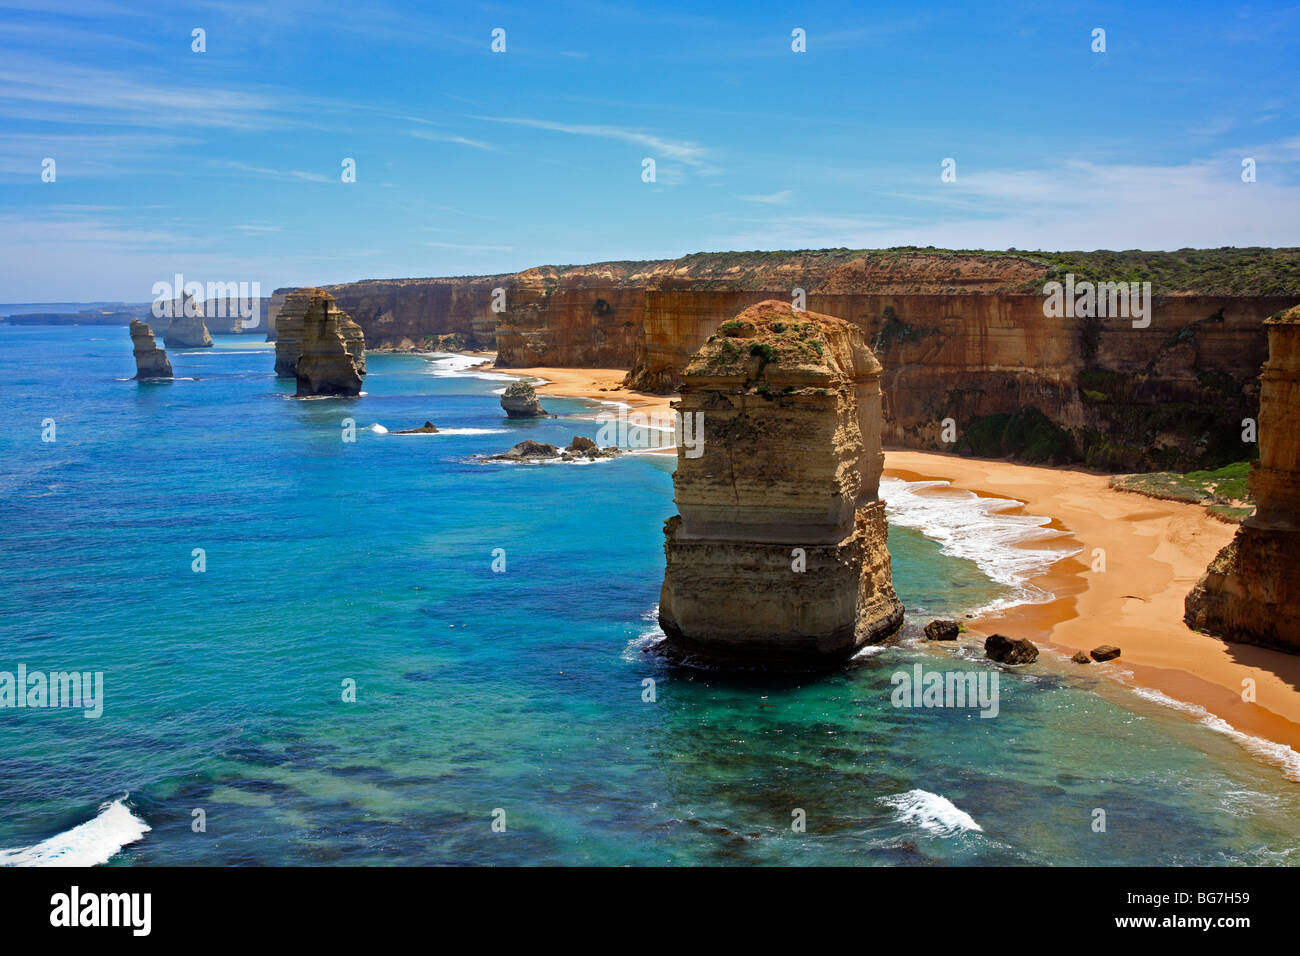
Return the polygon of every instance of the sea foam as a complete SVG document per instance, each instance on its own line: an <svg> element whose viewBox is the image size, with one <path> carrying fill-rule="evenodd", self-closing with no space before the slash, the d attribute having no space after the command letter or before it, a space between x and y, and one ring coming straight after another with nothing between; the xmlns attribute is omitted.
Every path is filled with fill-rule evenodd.
<svg viewBox="0 0 1300 956"><path fill-rule="evenodd" d="M1280 766L1286 778L1300 783L1300 753L1289 746L1245 733L1199 705L1177 700L1155 689L1131 686L1131 690L1138 696L1146 700L1184 713L1197 719L1200 724L1228 737L1257 757Z"/></svg>
<svg viewBox="0 0 1300 956"><path fill-rule="evenodd" d="M1053 597L1029 582L1063 558L1080 553L1081 548L1023 547L1024 543L1049 541L1068 534L1048 527L1050 517L1008 513L1021 507L1019 502L997 498L985 498L968 491L953 489L948 481L911 482L884 476L880 484L880 496L884 499L889 523L911 528L940 543L942 554L971 560L985 576L1010 589L1011 594L978 611L985 612L1023 603L1044 603ZM936 494L929 489L945 489L944 493Z"/></svg>
<svg viewBox="0 0 1300 956"><path fill-rule="evenodd" d="M151 828L128 808L122 798L101 805L97 816L88 821L30 847L5 850L0 850L0 866L39 867L88 867L106 863L125 846L141 839Z"/></svg>
<svg viewBox="0 0 1300 956"><path fill-rule="evenodd" d="M966 813L942 796L922 789L913 789L905 793L881 797L880 802L895 809L897 813L897 820L902 823L912 823L936 835L949 836L968 831L983 832L981 827Z"/></svg>

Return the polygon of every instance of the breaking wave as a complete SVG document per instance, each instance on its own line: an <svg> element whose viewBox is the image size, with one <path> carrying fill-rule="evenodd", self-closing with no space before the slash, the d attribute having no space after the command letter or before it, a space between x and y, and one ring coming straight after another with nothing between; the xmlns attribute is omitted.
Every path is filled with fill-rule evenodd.
<svg viewBox="0 0 1300 956"><path fill-rule="evenodd" d="M30 847L4 850L0 850L0 866L35 867L89 867L106 863L125 846L141 839L151 828L141 819L133 814L123 797L101 805L97 816L88 821Z"/></svg>

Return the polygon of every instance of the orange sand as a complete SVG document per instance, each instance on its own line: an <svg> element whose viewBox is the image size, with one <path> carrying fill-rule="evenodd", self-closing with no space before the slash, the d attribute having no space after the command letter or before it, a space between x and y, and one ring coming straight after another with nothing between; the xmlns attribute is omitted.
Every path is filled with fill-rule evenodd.
<svg viewBox="0 0 1300 956"><path fill-rule="evenodd" d="M1001 633L1047 644L1068 653L1110 643L1123 651L1119 662L1084 665L1100 672L1128 670L1137 684L1202 707L1246 733L1300 749L1300 657L1242 644L1231 644L1191 630L1182 622L1184 598L1221 547L1231 540L1236 527L1214 520L1200 506L1153 499L1108 488L1108 477L1075 470L1031 466L912 451L888 451L885 473L906 480L942 479L975 493L1020 500L1028 513L1054 518L1052 527L1070 532L1071 537L1054 539L1049 546L1078 545L1083 552L1058 562L1033 584L1057 597L1047 604L1016 607L966 623L977 634ZM1255 681L1255 703L1242 701L1243 680ZM1105 551L1105 571L1093 571L1094 548Z"/></svg>

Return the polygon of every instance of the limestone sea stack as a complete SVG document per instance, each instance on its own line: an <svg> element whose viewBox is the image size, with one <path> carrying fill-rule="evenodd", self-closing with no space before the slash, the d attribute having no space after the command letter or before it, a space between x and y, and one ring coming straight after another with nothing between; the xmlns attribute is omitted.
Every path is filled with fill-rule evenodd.
<svg viewBox="0 0 1300 956"><path fill-rule="evenodd" d="M1300 305L1264 320L1270 354L1262 372L1258 429L1260 458L1251 471L1250 481L1256 504L1255 514L1244 521L1233 540L1221 550L1185 601L1185 620L1188 625L1230 641L1261 645L1300 654Z"/></svg>
<svg viewBox="0 0 1300 956"><path fill-rule="evenodd" d="M344 312L337 307L331 294L321 289L308 287L288 293L276 317L276 375L296 378L298 396L332 395L355 396L361 392L361 376L366 375L364 334L358 325Z"/></svg>
<svg viewBox="0 0 1300 956"><path fill-rule="evenodd" d="M659 618L670 652L711 665L780 670L813 670L843 661L864 645L882 640L902 624L903 607L893 591L884 504L877 496L884 457L881 448L881 368L855 325L824 315L794 311L788 303L766 299L723 324L687 363L676 409L704 440L697 458L680 444L674 486L679 513L665 524L667 568L661 594Z"/></svg>
<svg viewBox="0 0 1300 956"><path fill-rule="evenodd" d="M165 351L157 347L155 337L149 325L142 321L131 319L129 327L137 370L136 379L173 379L173 370Z"/></svg>
<svg viewBox="0 0 1300 956"><path fill-rule="evenodd" d="M186 297L183 301L173 302L173 313L168 327L163 334L165 346L169 348L203 348L210 347L214 344L197 304L193 299Z"/></svg>
<svg viewBox="0 0 1300 956"><path fill-rule="evenodd" d="M541 405L531 384L521 380L517 380L509 385L500 399L500 404L507 414L508 418L515 419L546 417L548 413Z"/></svg>

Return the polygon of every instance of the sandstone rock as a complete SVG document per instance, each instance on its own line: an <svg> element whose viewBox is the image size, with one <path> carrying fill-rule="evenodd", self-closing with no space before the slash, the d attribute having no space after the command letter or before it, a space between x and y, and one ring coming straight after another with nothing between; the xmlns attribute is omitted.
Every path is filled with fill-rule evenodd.
<svg viewBox="0 0 1300 956"><path fill-rule="evenodd" d="M1012 665L1032 663L1038 658L1038 648L1031 642L1024 639L1014 639L998 634L994 634L987 638L984 646L987 657L1001 663Z"/></svg>
<svg viewBox="0 0 1300 956"><path fill-rule="evenodd" d="M173 314L167 329L163 334L165 347L170 348L199 348L212 347L214 343L201 314L186 315L185 312L197 313L193 300L187 299L183 302L173 303Z"/></svg>
<svg viewBox="0 0 1300 956"><path fill-rule="evenodd" d="M298 396L329 395L355 396L361 392L361 377L366 373L364 334L347 314L338 309L330 293L316 288L303 288L288 294L276 316L276 371L278 375L296 378Z"/></svg>
<svg viewBox="0 0 1300 956"><path fill-rule="evenodd" d="M532 385L522 380L516 380L507 387L500 400L501 407L506 411L508 418L515 419L544 417L548 414L542 406L536 395Z"/></svg>
<svg viewBox="0 0 1300 956"><path fill-rule="evenodd" d="M426 420L423 426L410 429L396 431L394 434L429 434L438 433L439 430L434 426L432 422Z"/></svg>
<svg viewBox="0 0 1300 956"><path fill-rule="evenodd" d="M690 459L680 450L674 485L679 514L665 524L667 566L658 617L672 652L721 665L781 669L816 668L844 660L864 645L881 640L900 626L904 611L892 587L883 502L876 497L881 470L879 366L855 326L827 316L793 311L787 303L768 300L744 311L733 328L754 327L748 338L718 336L703 345L686 367L678 409L683 416L703 413L703 455Z"/></svg>
<svg viewBox="0 0 1300 956"><path fill-rule="evenodd" d="M1231 542L1216 557L1185 601L1185 620L1188 625L1230 641L1256 644L1300 654L1300 305L1265 321L1270 353L1262 373L1258 433L1260 456L1249 477L1256 504L1255 514L1244 521Z"/></svg>
<svg viewBox="0 0 1300 956"><path fill-rule="evenodd" d="M947 641L956 640L960 631L960 626L957 621L935 620L927 624L924 630L927 640L932 641Z"/></svg>
<svg viewBox="0 0 1300 956"><path fill-rule="evenodd" d="M1090 652L1091 659L1100 662L1104 662L1118 658L1121 654L1120 648L1110 645L1101 645Z"/></svg>
<svg viewBox="0 0 1300 956"><path fill-rule="evenodd" d="M1072 655L1071 660L1078 664L1090 664L1092 661L1088 653L1083 651L1079 651Z"/></svg>
<svg viewBox="0 0 1300 956"><path fill-rule="evenodd" d="M555 445L547 443L541 443L531 440L526 440L510 448L508 452L495 456L491 456L488 460L552 459L560 456L560 450Z"/></svg>
<svg viewBox="0 0 1300 956"><path fill-rule="evenodd" d="M164 350L157 347L155 338L149 325L141 321L132 319L129 326L137 369L136 379L173 379L173 369Z"/></svg>
<svg viewBox="0 0 1300 956"><path fill-rule="evenodd" d="M581 458L589 460L612 457L619 455L623 452L616 446L611 446L604 448L599 447L593 440L582 436L575 436L565 451L567 457L573 459Z"/></svg>

